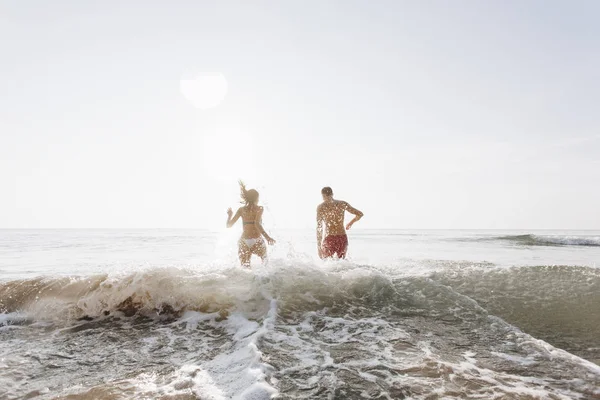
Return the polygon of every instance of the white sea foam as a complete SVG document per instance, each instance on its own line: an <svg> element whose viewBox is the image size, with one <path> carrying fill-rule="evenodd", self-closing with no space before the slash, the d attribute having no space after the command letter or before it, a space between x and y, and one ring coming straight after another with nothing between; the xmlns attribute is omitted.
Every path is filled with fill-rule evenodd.
<svg viewBox="0 0 600 400"><path fill-rule="evenodd" d="M15 324L21 323L27 321L28 318L27 315L21 312L14 312L10 313L4 313L0 314L0 327L5 326L9 326Z"/></svg>
<svg viewBox="0 0 600 400"><path fill-rule="evenodd" d="M564 245L581 246L600 246L600 236L590 236L586 237L576 236L544 235L533 235L533 238L541 243L547 243Z"/></svg>

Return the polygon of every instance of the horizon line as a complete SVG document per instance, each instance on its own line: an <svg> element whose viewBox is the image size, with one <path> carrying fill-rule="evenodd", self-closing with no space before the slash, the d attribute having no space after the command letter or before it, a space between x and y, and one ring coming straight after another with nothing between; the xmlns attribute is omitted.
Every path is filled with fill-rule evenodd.
<svg viewBox="0 0 600 400"><path fill-rule="evenodd" d="M600 228L354 228L349 232L356 231L393 231L471 231L556 231L560 230L569 231L600 231ZM145 227L129 227L125 228L107 227L54 227L16 228L12 227L6 228L0 227L0 231L33 230L121 230L192 230L216 232L219 230L205 228L191 227L155 227L151 228ZM315 228L302 227L304 228L283 228L274 230L306 230Z"/></svg>

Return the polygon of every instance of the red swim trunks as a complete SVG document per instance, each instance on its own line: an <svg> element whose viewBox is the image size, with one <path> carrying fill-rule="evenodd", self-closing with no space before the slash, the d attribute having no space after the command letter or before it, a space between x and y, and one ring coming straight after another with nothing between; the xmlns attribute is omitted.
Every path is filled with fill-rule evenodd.
<svg viewBox="0 0 600 400"><path fill-rule="evenodd" d="M332 257L337 254L337 258L345 258L348 246L348 240L347 235L330 235L325 238L322 247L323 258L327 258Z"/></svg>

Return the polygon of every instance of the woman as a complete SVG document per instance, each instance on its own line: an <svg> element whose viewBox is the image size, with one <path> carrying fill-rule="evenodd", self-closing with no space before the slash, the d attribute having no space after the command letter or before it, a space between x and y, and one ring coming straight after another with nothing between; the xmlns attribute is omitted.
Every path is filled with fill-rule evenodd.
<svg viewBox="0 0 600 400"><path fill-rule="evenodd" d="M227 228L231 228L241 216L243 224L243 232L238 244L239 248L238 252L241 264L246 267L249 267L252 254L258 255L264 262L266 258L266 246L262 237L263 235L269 245L273 245L275 242L265 231L262 226L262 221L263 207L258 206L259 194L255 189L247 190L243 182L239 181L242 201L245 205L239 208L232 218L233 213L231 207L227 211L228 218L227 221Z"/></svg>

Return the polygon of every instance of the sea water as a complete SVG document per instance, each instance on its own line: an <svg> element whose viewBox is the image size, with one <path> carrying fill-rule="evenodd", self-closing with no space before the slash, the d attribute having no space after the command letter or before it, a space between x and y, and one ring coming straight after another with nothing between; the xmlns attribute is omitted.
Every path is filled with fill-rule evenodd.
<svg viewBox="0 0 600 400"><path fill-rule="evenodd" d="M442 231L350 230L349 259L321 261L316 256L316 237L311 230L271 232L279 243L269 248L270 256L266 265L254 258L251 270L238 266L236 231L174 230L0 230L0 399L269 399L466 399L600 399L600 231Z"/></svg>

